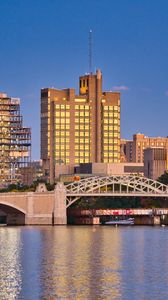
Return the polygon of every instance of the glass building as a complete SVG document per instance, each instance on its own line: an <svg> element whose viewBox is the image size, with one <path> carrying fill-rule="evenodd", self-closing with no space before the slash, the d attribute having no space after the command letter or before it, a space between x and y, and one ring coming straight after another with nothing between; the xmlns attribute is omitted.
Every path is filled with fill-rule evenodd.
<svg viewBox="0 0 168 300"><path fill-rule="evenodd" d="M9 98L5 93L0 93L0 186L4 186L13 183L19 183L21 180L20 168L26 166L30 160L31 156L31 133L30 128L23 127L23 118L20 112L20 99L16 98Z"/></svg>

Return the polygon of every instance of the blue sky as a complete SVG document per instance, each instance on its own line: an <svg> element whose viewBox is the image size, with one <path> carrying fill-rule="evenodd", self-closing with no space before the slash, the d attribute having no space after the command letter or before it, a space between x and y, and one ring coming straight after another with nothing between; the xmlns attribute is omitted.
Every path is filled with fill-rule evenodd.
<svg viewBox="0 0 168 300"><path fill-rule="evenodd" d="M121 89L121 137L130 139L134 133L141 132L150 136L167 136L168 88L168 0L87 0L0 0L0 91L6 92L9 96L21 98L21 111L24 117L24 126L32 126L32 159L39 159L40 155L40 88L49 87L63 88L72 87L76 88L78 94L78 77L88 71L88 30L93 29L93 71L100 67L103 73L103 90L110 90Z"/></svg>

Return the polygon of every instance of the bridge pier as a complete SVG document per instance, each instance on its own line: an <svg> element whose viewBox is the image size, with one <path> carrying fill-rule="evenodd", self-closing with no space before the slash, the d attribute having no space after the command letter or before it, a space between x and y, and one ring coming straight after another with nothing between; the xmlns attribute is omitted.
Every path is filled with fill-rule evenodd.
<svg viewBox="0 0 168 300"><path fill-rule="evenodd" d="M66 225L67 223L67 218L66 201L66 188L63 183L59 182L55 187L54 194L54 209L53 214L54 216L53 221L54 225Z"/></svg>

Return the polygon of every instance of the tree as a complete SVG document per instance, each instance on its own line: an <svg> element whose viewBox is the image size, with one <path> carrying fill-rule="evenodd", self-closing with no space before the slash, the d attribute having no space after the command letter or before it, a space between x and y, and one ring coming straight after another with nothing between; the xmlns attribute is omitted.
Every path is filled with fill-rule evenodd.
<svg viewBox="0 0 168 300"><path fill-rule="evenodd" d="M156 180L166 185L168 185L168 172L166 171L165 170L164 174L163 174Z"/></svg>

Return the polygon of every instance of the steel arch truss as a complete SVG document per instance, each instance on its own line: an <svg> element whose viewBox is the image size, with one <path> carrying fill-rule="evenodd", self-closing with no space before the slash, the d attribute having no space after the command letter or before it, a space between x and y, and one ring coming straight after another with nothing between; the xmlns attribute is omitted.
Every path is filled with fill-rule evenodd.
<svg viewBox="0 0 168 300"><path fill-rule="evenodd" d="M67 194L67 207L68 207L83 196L144 196L148 197L153 196L168 197L168 186L161 183L148 178L142 176L130 175L113 175L104 177L100 176L88 177L77 182L74 182L66 186Z"/></svg>

